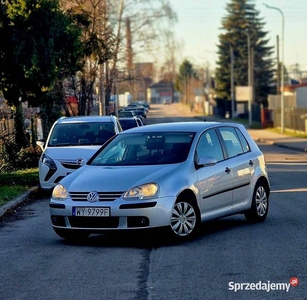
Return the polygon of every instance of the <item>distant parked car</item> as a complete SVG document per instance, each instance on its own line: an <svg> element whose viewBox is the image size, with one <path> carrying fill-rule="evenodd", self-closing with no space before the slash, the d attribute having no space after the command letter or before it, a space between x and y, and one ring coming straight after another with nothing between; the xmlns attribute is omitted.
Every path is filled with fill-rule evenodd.
<svg viewBox="0 0 307 300"><path fill-rule="evenodd" d="M83 159L88 159L109 139L122 131L121 125L116 117L112 116L85 116L83 117L65 117L61 118L54 123L46 140L39 140L37 143L43 151L39 161L39 181L40 187L44 190L51 190L63 177L79 168Z"/></svg>
<svg viewBox="0 0 307 300"><path fill-rule="evenodd" d="M164 229L174 237L181 239L185 239L193 235L202 221L210 220L235 214L244 214L247 220L253 222L263 222L268 215L270 187L264 156L243 125L231 123L205 122L181 122L150 125L133 128L122 132L103 146L83 167L62 179L54 189L49 205L53 229L61 237L67 239L77 239L86 238L92 233L153 229L157 228Z"/></svg>
<svg viewBox="0 0 307 300"><path fill-rule="evenodd" d="M140 105L144 105L143 106L148 108L149 111L150 109L150 104L148 102L144 101L139 101L136 103L142 104Z"/></svg>
<svg viewBox="0 0 307 300"><path fill-rule="evenodd" d="M146 115L149 111L149 106L146 102L142 101L134 101L136 102L132 102L126 107L142 108L144 108L146 112Z"/></svg>
<svg viewBox="0 0 307 300"><path fill-rule="evenodd" d="M163 100L163 104L166 105L170 105L172 103L170 98L167 98Z"/></svg>
<svg viewBox="0 0 307 300"><path fill-rule="evenodd" d="M128 111L122 110L118 112L118 117L121 118L131 118L137 115L136 114L134 111Z"/></svg>
<svg viewBox="0 0 307 300"><path fill-rule="evenodd" d="M131 118L120 118L118 119L120 123L123 130L131 129L132 128L142 126L144 125L142 121L139 117L133 117Z"/></svg>
<svg viewBox="0 0 307 300"><path fill-rule="evenodd" d="M142 118L146 118L147 114L145 109L144 107L136 106L138 107L128 106L123 110L126 111L132 111L134 112L136 116L138 116Z"/></svg>

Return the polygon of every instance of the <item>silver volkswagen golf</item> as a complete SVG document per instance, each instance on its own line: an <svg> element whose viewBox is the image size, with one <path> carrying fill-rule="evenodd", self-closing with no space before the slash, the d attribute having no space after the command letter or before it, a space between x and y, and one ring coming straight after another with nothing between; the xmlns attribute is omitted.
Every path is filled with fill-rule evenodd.
<svg viewBox="0 0 307 300"><path fill-rule="evenodd" d="M86 238L92 233L159 228L164 228L176 238L183 239L191 236L195 233L200 222L235 214L244 214L248 221L257 222L265 221L268 213L270 186L266 166L263 154L242 125L230 123L206 122L179 122L143 126L122 132L99 149L89 161L83 162L83 166L60 181L54 189L49 203L52 225L56 233L64 239L75 239Z"/></svg>

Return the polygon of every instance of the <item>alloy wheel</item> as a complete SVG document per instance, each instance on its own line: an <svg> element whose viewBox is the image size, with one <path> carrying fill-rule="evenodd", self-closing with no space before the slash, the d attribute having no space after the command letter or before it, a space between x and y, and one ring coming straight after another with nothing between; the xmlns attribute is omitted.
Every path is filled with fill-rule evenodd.
<svg viewBox="0 0 307 300"><path fill-rule="evenodd" d="M185 202L177 202L174 207L172 213L171 224L171 228L174 233L178 236L184 237L190 235L194 230L196 226L197 222L197 215L195 210L192 204Z"/></svg>
<svg viewBox="0 0 307 300"><path fill-rule="evenodd" d="M264 187L263 186L259 186L256 192L255 198L257 213L260 217L262 217L266 214L268 202L267 199L267 195Z"/></svg>

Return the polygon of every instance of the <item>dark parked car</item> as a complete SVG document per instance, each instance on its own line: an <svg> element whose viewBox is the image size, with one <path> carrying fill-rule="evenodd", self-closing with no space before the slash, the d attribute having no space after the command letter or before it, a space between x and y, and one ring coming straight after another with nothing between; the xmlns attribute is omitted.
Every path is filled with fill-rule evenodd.
<svg viewBox="0 0 307 300"><path fill-rule="evenodd" d="M120 123L123 130L126 130L135 127L143 126L144 125L142 121L139 117L133 117L131 118L120 118L118 119Z"/></svg>
<svg viewBox="0 0 307 300"><path fill-rule="evenodd" d="M118 113L118 118L131 118L137 115L135 113L134 111L130 111L120 110Z"/></svg>
<svg viewBox="0 0 307 300"><path fill-rule="evenodd" d="M137 116L141 117L142 118L146 118L146 111L144 107L136 106L138 107L131 107L133 106L129 107L129 106L125 108L124 111L133 111L136 115Z"/></svg>

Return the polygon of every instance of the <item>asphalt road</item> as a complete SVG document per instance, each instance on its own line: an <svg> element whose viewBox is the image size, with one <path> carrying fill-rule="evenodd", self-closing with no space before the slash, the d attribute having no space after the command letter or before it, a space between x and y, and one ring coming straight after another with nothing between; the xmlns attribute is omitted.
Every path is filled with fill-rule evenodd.
<svg viewBox="0 0 307 300"><path fill-rule="evenodd" d="M51 227L47 198L35 200L22 207L14 214L0 224L0 299L10 300L14 299L81 299L166 300L239 299L307 299L307 270L306 251L307 247L306 234L307 221L306 184L306 170L307 160L305 154L269 145L259 144L266 156L271 183L270 211L267 220L261 224L248 224L243 216L234 216L202 224L199 235L191 241L179 244L170 243L161 233L153 236L143 235L114 236L100 235L93 235L86 242L76 244L65 242L55 235ZM176 106L167 106L153 107L146 123L193 120L192 116L182 117L182 113ZM280 162L280 157L287 158L286 162Z"/></svg>

